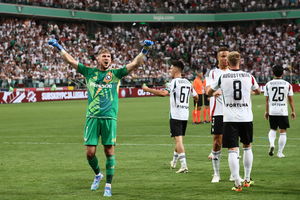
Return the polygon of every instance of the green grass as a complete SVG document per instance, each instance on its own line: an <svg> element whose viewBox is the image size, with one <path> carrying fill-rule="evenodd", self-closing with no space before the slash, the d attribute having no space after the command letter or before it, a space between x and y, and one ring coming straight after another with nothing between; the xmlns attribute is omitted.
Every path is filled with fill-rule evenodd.
<svg viewBox="0 0 300 200"><path fill-rule="evenodd" d="M244 199L251 200L270 199L274 200L291 199L300 199L300 165L299 148L300 140L299 131L300 127L299 119L291 121L291 127L288 131L288 141L284 152L287 157L282 159L268 156L268 143L267 134L269 129L268 122L263 119L264 107L264 96L253 96L254 124L254 159L252 176L255 181L255 186L244 190L240 193L229 191L234 183L228 181L229 173L227 158L227 150L223 150L221 165L221 172L222 182L215 184L210 183L212 176L211 162L206 159L211 149L210 124L194 125L188 124L187 135L184 142L186 147L188 165L190 170L189 174L175 174L174 170L169 169L169 164L173 151L173 142L169 136L168 116L169 104L169 99L157 97L120 99L120 108L118 126L118 144L116 149L117 161L116 173L113 184L113 199L125 200L130 199L142 200L147 199L171 200L218 199L227 200ZM86 101L66 101L56 102L0 105L0 156L0 200L85 200L102 199L104 183L101 183L100 189L94 193L88 189L94 176L85 159L85 150L82 139ZM100 145L97 153L101 168L104 169L105 159ZM300 94L295 95L296 109L300 111ZM241 175L243 175L243 167L241 167Z"/></svg>

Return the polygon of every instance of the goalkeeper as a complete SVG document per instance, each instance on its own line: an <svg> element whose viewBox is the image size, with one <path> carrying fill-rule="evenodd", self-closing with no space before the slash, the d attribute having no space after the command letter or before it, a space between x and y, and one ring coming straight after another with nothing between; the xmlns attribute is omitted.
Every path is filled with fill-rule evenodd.
<svg viewBox="0 0 300 200"><path fill-rule="evenodd" d="M99 167L96 153L99 137L101 135L101 142L104 148L104 152L106 156L106 184L104 190L104 196L112 196L111 189L111 185L114 173L115 165L115 155L116 133L117 124L118 102L118 84L120 79L128 74L142 64L144 59L144 55L147 54L149 49L154 43L148 39L143 42L144 46L140 54L137 55L132 62L119 69L110 69L110 65L112 60L111 54L108 49L101 49L96 57L98 64L97 68L91 68L87 67L73 58L58 42L56 39L49 39L48 44L58 49L63 59L85 77L88 94L88 104L86 116L86 121L84 131L84 144L86 147L86 154L89 165L95 173L94 181L91 186L91 190L95 190L99 188L100 181L104 177Z"/></svg>

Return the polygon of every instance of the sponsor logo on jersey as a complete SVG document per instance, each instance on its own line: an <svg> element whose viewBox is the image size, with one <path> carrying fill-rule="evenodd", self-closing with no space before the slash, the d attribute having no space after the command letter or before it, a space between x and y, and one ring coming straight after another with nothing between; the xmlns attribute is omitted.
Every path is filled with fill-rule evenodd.
<svg viewBox="0 0 300 200"><path fill-rule="evenodd" d="M112 88L112 84L97 84L94 82L90 82L90 84L88 84L92 87L102 88L100 89L104 88L108 88L108 89Z"/></svg>
<svg viewBox="0 0 300 200"><path fill-rule="evenodd" d="M246 103L226 103L226 105L225 103L226 107L248 107L248 104Z"/></svg>

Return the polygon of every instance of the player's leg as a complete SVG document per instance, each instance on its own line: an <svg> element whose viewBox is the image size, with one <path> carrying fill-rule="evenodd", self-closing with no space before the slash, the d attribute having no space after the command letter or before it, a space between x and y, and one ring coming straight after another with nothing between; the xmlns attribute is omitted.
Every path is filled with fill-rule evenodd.
<svg viewBox="0 0 300 200"><path fill-rule="evenodd" d="M286 157L285 156L283 153L283 152L286 142L287 138L286 129L279 129L280 137L279 135L278 144L278 151L277 156L280 158Z"/></svg>
<svg viewBox="0 0 300 200"><path fill-rule="evenodd" d="M198 100L197 115L196 113L197 117L197 123L201 123L201 111L203 103L203 96L204 95L200 94L198 96Z"/></svg>
<svg viewBox="0 0 300 200"><path fill-rule="evenodd" d="M277 156L280 158L286 157L285 156L283 153L283 152L287 139L287 133L286 129L290 127L289 122L288 116L279 116L280 121L279 122L279 131L280 135L278 141L278 151Z"/></svg>
<svg viewBox="0 0 300 200"><path fill-rule="evenodd" d="M214 116L211 128L211 133L213 136L213 148L211 153L212 155L212 164L214 172L213 178L211 182L214 183L219 182L221 178L220 177L220 165L221 155L221 151L223 132L223 117L221 116Z"/></svg>
<svg viewBox="0 0 300 200"><path fill-rule="evenodd" d="M104 150L106 157L106 182L104 190L104 196L112 196L111 186L113 177L114 176L115 168L116 163L115 158L114 148L116 148L112 145L104 145Z"/></svg>
<svg viewBox="0 0 300 200"><path fill-rule="evenodd" d="M177 148L176 143L175 136L177 135L176 132L176 120L170 119L169 122L170 130L170 134L173 139L174 139L175 145L174 151L173 153L173 157L171 161L170 162L170 166L172 169L176 168L177 160L178 162L178 157L179 157Z"/></svg>
<svg viewBox="0 0 300 200"><path fill-rule="evenodd" d="M175 173L184 173L188 172L187 164L186 160L186 156L184 147L183 142L183 136L185 136L186 127L187 125L187 121L178 120L170 119L171 136L174 138L175 142L175 148L178 155L178 160L179 160L181 164L181 168Z"/></svg>
<svg viewBox="0 0 300 200"><path fill-rule="evenodd" d="M204 96L204 103L203 116L204 114L203 119L203 120L206 124L207 123L210 121L210 116L209 101L208 97L205 93L203 96Z"/></svg>
<svg viewBox="0 0 300 200"><path fill-rule="evenodd" d="M103 177L102 172L101 174L100 169L96 155L96 148L98 144L99 134L99 127L98 120L96 119L91 118L87 118L85 127L84 136L84 143L86 146L86 154L89 165L93 170L95 174L94 180L91 186L91 190L95 190L99 188L99 186L100 182Z"/></svg>
<svg viewBox="0 0 300 200"><path fill-rule="evenodd" d="M191 120L193 120L193 124L196 124L197 120L197 113L198 101L197 103L194 99L194 108L192 114L193 119Z"/></svg>
<svg viewBox="0 0 300 200"><path fill-rule="evenodd" d="M269 120L270 130L268 134L269 144L270 145L269 148L269 155L272 156L274 155L275 145L276 135L276 131L278 127L278 121L276 116L269 116Z"/></svg>
<svg viewBox="0 0 300 200"><path fill-rule="evenodd" d="M101 138L102 144L104 147L104 152L106 156L106 184L104 190L104 196L112 196L111 187L112 182L115 171L116 162L115 158L115 154L116 134L117 127L116 120L108 119L102 119L101 122Z"/></svg>
<svg viewBox="0 0 300 200"><path fill-rule="evenodd" d="M180 161L181 165L180 169L175 173L184 173L188 172L187 164L186 160L186 156L184 147L183 142L183 136L176 136L174 137L175 141L175 145L177 150L178 156L178 160Z"/></svg>
<svg viewBox="0 0 300 200"><path fill-rule="evenodd" d="M243 148L244 152L243 156L244 172L244 187L250 187L250 185L254 183L251 179L251 173L253 161L253 157L252 146L251 144L253 140L253 123L251 122L244 122L240 123L240 137L241 141L243 144Z"/></svg>
<svg viewBox="0 0 300 200"><path fill-rule="evenodd" d="M231 174L235 182L233 187L232 190L236 191L240 191L242 190L242 186L240 181L239 172L240 167L239 164L239 157L237 149L239 148L239 144L238 140L239 136L237 125L237 123L228 122L224 122L223 124L224 128L223 137L223 145L222 143L223 148L228 148L228 162Z"/></svg>

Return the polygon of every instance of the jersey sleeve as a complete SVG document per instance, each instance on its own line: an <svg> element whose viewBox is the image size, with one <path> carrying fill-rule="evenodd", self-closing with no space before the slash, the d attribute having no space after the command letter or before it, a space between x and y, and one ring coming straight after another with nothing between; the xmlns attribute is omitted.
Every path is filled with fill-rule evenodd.
<svg viewBox="0 0 300 200"><path fill-rule="evenodd" d="M251 75L251 79L252 85L251 89L254 90L258 89L259 87L259 86L255 78Z"/></svg>
<svg viewBox="0 0 300 200"><path fill-rule="evenodd" d="M289 84L289 87L288 96L293 96L294 95L293 90L293 88L291 84Z"/></svg>
<svg viewBox="0 0 300 200"><path fill-rule="evenodd" d="M211 86L213 80L213 76L214 72L212 69L209 73L209 75L210 76L206 77L206 87L209 86Z"/></svg>
<svg viewBox="0 0 300 200"><path fill-rule="evenodd" d="M82 63L78 63L78 65L77 72L81 74L85 77L86 77L95 70L92 68L87 67L83 64Z"/></svg>
<svg viewBox="0 0 300 200"><path fill-rule="evenodd" d="M216 80L212 82L210 86L211 86L211 90L212 89L215 91L219 89L221 85L222 76L223 75L219 76L220 77Z"/></svg>
<svg viewBox="0 0 300 200"><path fill-rule="evenodd" d="M264 91L264 96L269 96L268 86L268 82L265 86Z"/></svg>
<svg viewBox="0 0 300 200"><path fill-rule="evenodd" d="M194 97L198 95L194 88L192 87L191 86L191 91L190 95L193 97Z"/></svg>
<svg viewBox="0 0 300 200"><path fill-rule="evenodd" d="M171 83L169 81L167 84L166 82L166 87L164 88L167 92L168 90L168 93L171 93L171 89L172 91L171 87Z"/></svg>
<svg viewBox="0 0 300 200"><path fill-rule="evenodd" d="M125 76L128 75L128 71L126 67L127 66L123 66L122 68L114 70L114 72L113 72L117 78L118 77L120 79L121 79Z"/></svg>

